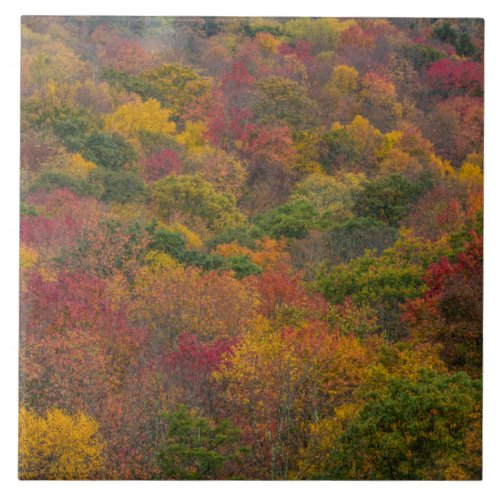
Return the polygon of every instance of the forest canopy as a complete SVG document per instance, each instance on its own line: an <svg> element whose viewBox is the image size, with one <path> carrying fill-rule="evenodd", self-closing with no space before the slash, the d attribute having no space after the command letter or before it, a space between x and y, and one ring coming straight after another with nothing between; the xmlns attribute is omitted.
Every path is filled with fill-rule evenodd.
<svg viewBox="0 0 500 500"><path fill-rule="evenodd" d="M24 16L22 20L21 89L21 272L19 477L23 479L481 479L482 470L482 283L484 26L478 19L395 19Z"/></svg>

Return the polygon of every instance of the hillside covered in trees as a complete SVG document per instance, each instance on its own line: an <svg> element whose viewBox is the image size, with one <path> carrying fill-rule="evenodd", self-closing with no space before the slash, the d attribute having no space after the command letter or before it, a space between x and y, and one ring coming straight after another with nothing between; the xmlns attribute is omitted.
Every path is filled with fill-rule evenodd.
<svg viewBox="0 0 500 500"><path fill-rule="evenodd" d="M475 479L481 478L482 376L483 22L477 19L422 19L35 17L22 17L21 104L21 274L19 478L32 479Z"/></svg>

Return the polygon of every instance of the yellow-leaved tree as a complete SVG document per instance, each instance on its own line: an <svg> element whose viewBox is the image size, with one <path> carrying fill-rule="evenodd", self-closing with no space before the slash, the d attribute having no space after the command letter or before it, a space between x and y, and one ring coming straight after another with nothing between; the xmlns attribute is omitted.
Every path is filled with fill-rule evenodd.
<svg viewBox="0 0 500 500"><path fill-rule="evenodd" d="M97 478L104 466L104 442L98 431L99 425L95 420L82 413L72 415L56 408L49 409L44 417L29 408L21 407L19 413L19 466L18 473L20 479L61 480L80 480Z"/></svg>
<svg viewBox="0 0 500 500"><path fill-rule="evenodd" d="M162 108L160 102L154 99L149 99L143 102L139 97L136 101L124 104L118 107L114 112L105 117L105 126L106 130L121 134L137 147L139 146L139 136L141 132L151 134L169 135L174 133L176 129L175 123L170 120L172 114L170 110Z"/></svg>
<svg viewBox="0 0 500 500"><path fill-rule="evenodd" d="M92 162L85 159L78 153L74 153L69 156L65 169L66 172L77 177L85 178L89 173L91 171L96 168L96 164Z"/></svg>

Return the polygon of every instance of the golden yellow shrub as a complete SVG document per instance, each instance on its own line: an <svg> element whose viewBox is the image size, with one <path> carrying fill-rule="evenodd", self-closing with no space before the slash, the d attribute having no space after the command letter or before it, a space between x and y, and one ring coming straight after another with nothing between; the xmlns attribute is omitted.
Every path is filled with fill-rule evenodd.
<svg viewBox="0 0 500 500"><path fill-rule="evenodd" d="M82 413L72 415L56 408L49 409L44 417L27 408L21 407L19 413L19 478L31 480L35 479L52 480L77 480L92 479L98 476L104 465L103 451L104 443L98 432L98 422Z"/></svg>

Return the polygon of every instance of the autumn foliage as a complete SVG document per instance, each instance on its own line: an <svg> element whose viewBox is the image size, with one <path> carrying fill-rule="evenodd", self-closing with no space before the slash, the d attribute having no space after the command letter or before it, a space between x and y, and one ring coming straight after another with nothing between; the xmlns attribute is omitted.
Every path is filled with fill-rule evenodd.
<svg viewBox="0 0 500 500"><path fill-rule="evenodd" d="M213 18L24 16L22 20L21 137L19 478L24 479L408 479L480 479L482 411L483 161L483 24L478 19Z"/></svg>

